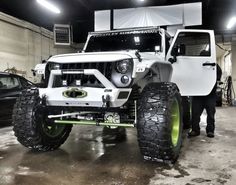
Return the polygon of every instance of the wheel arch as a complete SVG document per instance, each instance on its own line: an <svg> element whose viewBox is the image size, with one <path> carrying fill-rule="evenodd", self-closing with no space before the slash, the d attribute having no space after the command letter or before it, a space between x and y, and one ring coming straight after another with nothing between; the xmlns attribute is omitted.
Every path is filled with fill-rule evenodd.
<svg viewBox="0 0 236 185"><path fill-rule="evenodd" d="M172 74L173 69L172 66L173 65L161 63L159 64L158 65L159 70L160 68L159 72L160 70L160 75L163 82L170 82Z"/></svg>

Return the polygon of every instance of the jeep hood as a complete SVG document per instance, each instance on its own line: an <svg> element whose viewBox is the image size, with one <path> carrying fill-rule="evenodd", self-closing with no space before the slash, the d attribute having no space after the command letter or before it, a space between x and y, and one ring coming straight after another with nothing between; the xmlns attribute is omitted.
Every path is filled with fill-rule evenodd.
<svg viewBox="0 0 236 185"><path fill-rule="evenodd" d="M137 58L136 54L135 56L135 51L121 51L117 52L100 52L82 53L78 53L70 54L58 55L54 56L49 59L48 58L48 62L65 63L76 63L81 62L85 63L98 62L110 62L122 60L132 58Z"/></svg>

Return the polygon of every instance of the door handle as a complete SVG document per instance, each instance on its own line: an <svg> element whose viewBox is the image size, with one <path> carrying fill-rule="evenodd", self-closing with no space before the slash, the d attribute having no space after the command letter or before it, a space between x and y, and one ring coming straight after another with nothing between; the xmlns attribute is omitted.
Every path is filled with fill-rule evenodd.
<svg viewBox="0 0 236 185"><path fill-rule="evenodd" d="M212 66L212 67L216 66L216 63L210 63L206 62L201 65L203 66Z"/></svg>

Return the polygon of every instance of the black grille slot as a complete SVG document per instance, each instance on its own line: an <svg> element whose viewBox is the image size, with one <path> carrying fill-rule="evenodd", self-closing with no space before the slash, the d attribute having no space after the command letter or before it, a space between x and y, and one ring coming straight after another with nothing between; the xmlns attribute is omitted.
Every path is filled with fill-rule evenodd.
<svg viewBox="0 0 236 185"><path fill-rule="evenodd" d="M72 63L62 64L62 70L75 70L92 69L96 69L100 71L108 80L111 80L112 66L112 62L103 62L99 63ZM103 87L103 86L100 81L97 80L95 76L91 75L81 75L83 74L69 75L67 74L62 76L62 80L66 80L68 85L68 86L72 86L76 85L76 80L81 80L81 85L85 87Z"/></svg>

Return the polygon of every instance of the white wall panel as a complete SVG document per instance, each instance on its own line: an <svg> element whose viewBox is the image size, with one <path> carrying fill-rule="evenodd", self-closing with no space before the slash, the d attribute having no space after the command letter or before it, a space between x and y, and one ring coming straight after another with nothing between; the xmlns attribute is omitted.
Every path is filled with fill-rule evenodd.
<svg viewBox="0 0 236 185"><path fill-rule="evenodd" d="M114 10L114 15L113 19L114 23L114 29L131 28L139 27L156 26L172 26L178 25L186 26L202 25L202 2L197 3L193 3L183 4L168 6L162 6L144 7L138 8L120 9ZM110 19L111 13L110 9L105 11L95 11L95 31L110 30Z"/></svg>
<svg viewBox="0 0 236 185"><path fill-rule="evenodd" d="M3 13L0 13L0 71L4 71L8 68L13 68L14 66L17 70L26 71L26 77L32 81L36 80L32 75L31 69L33 69L37 63L41 63L42 59L47 59L50 55L54 55L60 53L68 53L75 52L75 50L70 48L55 48L54 45L52 32L36 26L24 21L15 18L7 15Z"/></svg>
<svg viewBox="0 0 236 185"><path fill-rule="evenodd" d="M183 24L183 6L181 5L175 5L173 6L149 7L136 8L124 9L114 10L114 29L129 28L137 27L158 26L170 25Z"/></svg>
<svg viewBox="0 0 236 185"><path fill-rule="evenodd" d="M188 4L184 4L184 26L191 26L198 25L202 25L202 3L190 3Z"/></svg>
<svg viewBox="0 0 236 185"><path fill-rule="evenodd" d="M104 11L95 11L95 22L94 29L95 31L110 30L110 18L111 12L110 10L106 10Z"/></svg>

